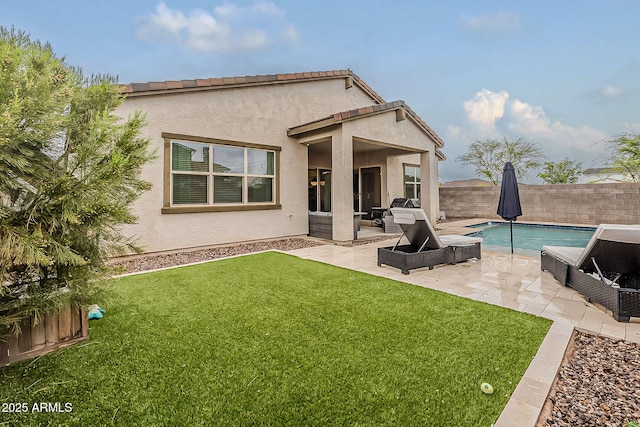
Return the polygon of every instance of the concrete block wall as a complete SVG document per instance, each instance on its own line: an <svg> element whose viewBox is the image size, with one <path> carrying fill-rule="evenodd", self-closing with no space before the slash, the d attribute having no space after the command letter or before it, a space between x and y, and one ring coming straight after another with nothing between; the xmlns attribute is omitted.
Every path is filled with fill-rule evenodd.
<svg viewBox="0 0 640 427"><path fill-rule="evenodd" d="M640 183L607 183L601 184L531 185L520 185L519 190L523 214L518 220L522 221L536 221L596 225L601 223L640 224ZM445 212L447 218L478 218L501 219L496 213L500 191L500 185L487 187L440 187L440 210Z"/></svg>

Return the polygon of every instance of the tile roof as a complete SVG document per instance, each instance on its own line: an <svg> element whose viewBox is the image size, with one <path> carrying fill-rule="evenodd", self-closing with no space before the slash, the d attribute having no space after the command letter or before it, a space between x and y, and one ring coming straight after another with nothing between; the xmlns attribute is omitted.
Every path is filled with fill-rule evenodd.
<svg viewBox="0 0 640 427"><path fill-rule="evenodd" d="M348 70L338 70L292 73L235 77L210 78L204 79L171 81L140 83L130 83L125 85L121 85L122 93L128 96L153 95L166 92L202 90L243 86L251 86L269 84L287 83L289 82L352 77L356 83L376 101L380 103L385 103L384 99L379 95L352 71Z"/></svg>

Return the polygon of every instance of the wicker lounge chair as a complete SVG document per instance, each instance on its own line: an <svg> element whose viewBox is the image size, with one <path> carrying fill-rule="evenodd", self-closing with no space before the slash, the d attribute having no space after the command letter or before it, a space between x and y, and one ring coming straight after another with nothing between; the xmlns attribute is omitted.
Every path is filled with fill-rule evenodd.
<svg viewBox="0 0 640 427"><path fill-rule="evenodd" d="M629 321L630 317L640 317L640 225L623 225L601 224L597 229L585 248L577 248L550 246L544 246L541 252L541 269L548 271L562 284L570 286L582 294L588 301L600 304L612 312L614 318L618 321Z"/></svg>
<svg viewBox="0 0 640 427"><path fill-rule="evenodd" d="M419 208L390 208L395 222L402 228L403 234L394 246L378 248L378 266L387 265L399 268L403 274L409 274L409 270L426 267L433 269L435 265L448 263L453 264L473 258L481 259L481 238L455 235L438 236L424 211ZM404 236L409 240L409 245L399 245Z"/></svg>

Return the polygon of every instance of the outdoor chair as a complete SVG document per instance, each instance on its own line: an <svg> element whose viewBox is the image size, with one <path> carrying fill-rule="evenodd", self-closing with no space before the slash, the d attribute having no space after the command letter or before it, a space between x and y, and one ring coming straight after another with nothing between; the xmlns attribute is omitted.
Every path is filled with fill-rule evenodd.
<svg viewBox="0 0 640 427"><path fill-rule="evenodd" d="M438 236L436 232L423 209L419 208L390 208L395 222L401 227L403 233L394 246L378 248L378 266L387 265L399 268L403 274L409 274L409 270L426 267L433 269L435 265L448 263L453 264L473 258L481 259L481 245L482 239L477 237L454 235ZM410 244L400 245L401 240L406 237Z"/></svg>
<svg viewBox="0 0 640 427"><path fill-rule="evenodd" d="M629 321L631 317L640 317L640 225L601 224L596 230L585 248L579 248L552 246L543 246L541 253L541 269L550 272L561 284L572 287L583 295L587 301L597 303L610 310L617 321Z"/></svg>

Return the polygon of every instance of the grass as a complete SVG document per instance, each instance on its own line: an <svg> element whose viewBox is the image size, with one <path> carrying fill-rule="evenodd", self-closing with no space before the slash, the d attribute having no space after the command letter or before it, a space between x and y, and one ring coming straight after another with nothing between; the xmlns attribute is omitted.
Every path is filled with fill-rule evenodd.
<svg viewBox="0 0 640 427"><path fill-rule="evenodd" d="M1 414L0 422L25 425L216 425L426 425L489 426L498 417L549 328L549 320L378 277L276 253L266 253L118 279L113 283L117 294L101 321L92 321L90 342L34 360L15 364L0 370L0 402L49 403L71 404L73 411L64 413ZM480 391L481 382L491 382L496 392L487 396Z"/></svg>

